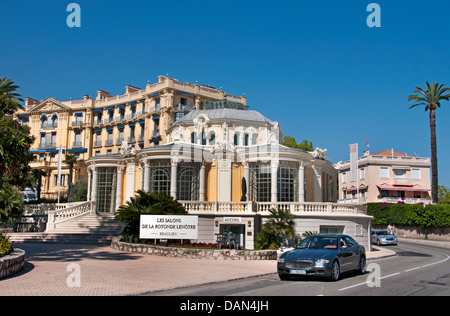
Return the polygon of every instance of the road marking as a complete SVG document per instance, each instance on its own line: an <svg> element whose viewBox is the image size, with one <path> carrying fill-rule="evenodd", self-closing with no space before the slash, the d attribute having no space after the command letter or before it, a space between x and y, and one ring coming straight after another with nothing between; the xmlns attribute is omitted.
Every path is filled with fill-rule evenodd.
<svg viewBox="0 0 450 316"><path fill-rule="evenodd" d="M339 291L343 291L348 289L356 287L367 284L367 280L366 282L359 283L354 285L339 289ZM390 277L400 274L400 272L396 272L398 273L391 274L380 278L381 279L389 278Z"/></svg>
<svg viewBox="0 0 450 316"><path fill-rule="evenodd" d="M422 268L423 267L418 266L420 267L417 267L405 270L404 272L408 272Z"/></svg>
<svg viewBox="0 0 450 316"><path fill-rule="evenodd" d="M446 257L445 259L432 263L416 267L410 269L404 270L404 273L430 266L445 262L446 261L450 259L450 256L444 253L439 252L440 254L444 254ZM367 280L366 282L363 282L356 284L343 288L342 288L337 291L344 291L351 288L357 287L362 285L367 284ZM381 279L389 278L390 277L401 274L401 272L397 272L380 278Z"/></svg>

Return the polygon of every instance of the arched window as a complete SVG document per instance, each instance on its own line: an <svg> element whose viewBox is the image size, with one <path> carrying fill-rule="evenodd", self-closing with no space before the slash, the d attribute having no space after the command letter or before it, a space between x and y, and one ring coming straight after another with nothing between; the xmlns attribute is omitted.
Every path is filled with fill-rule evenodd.
<svg viewBox="0 0 450 316"><path fill-rule="evenodd" d="M234 145L237 146L239 145L239 138L240 136L239 132L236 132L234 135Z"/></svg>
<svg viewBox="0 0 450 316"><path fill-rule="evenodd" d="M252 145L256 145L257 144L258 134L254 133L253 135L252 133Z"/></svg>
<svg viewBox="0 0 450 316"><path fill-rule="evenodd" d="M197 201L199 198L199 177L200 163L183 163L179 164L177 180L177 200Z"/></svg>
<svg viewBox="0 0 450 316"><path fill-rule="evenodd" d="M197 142L197 136L196 132L192 132L191 135L191 143L196 144Z"/></svg>
<svg viewBox="0 0 450 316"><path fill-rule="evenodd" d="M205 132L203 131L201 134L202 139L200 140L202 140L201 144L204 145L208 144L207 143Z"/></svg>
<svg viewBox="0 0 450 316"><path fill-rule="evenodd" d="M170 160L153 160L150 164L150 193L163 193L170 194Z"/></svg>
<svg viewBox="0 0 450 316"><path fill-rule="evenodd" d="M215 143L215 139L216 137L214 132L211 132L209 138L209 145L214 145Z"/></svg>
<svg viewBox="0 0 450 316"><path fill-rule="evenodd" d="M151 183L152 193L165 193L169 194L170 184L170 178L167 170L160 168L155 168L151 174Z"/></svg>
<svg viewBox="0 0 450 316"><path fill-rule="evenodd" d="M55 114L54 114L51 119L52 123L51 124L52 128L57 128L58 122L58 116Z"/></svg>
<svg viewBox="0 0 450 316"><path fill-rule="evenodd" d="M248 146L249 144L249 134L245 133L247 134L244 134L244 146Z"/></svg>
<svg viewBox="0 0 450 316"><path fill-rule="evenodd" d="M48 127L47 124L47 122L48 120L46 115L42 115L40 119L41 121L41 128L43 129Z"/></svg>

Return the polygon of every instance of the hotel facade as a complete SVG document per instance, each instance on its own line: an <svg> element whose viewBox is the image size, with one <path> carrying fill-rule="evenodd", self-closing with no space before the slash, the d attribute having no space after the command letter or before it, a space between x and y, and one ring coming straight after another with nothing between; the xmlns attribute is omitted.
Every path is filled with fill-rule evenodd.
<svg viewBox="0 0 450 316"><path fill-rule="evenodd" d="M369 150L365 151L363 157L358 157L358 171L357 173L358 181L350 179L350 162L340 162L335 165L339 172L339 203L363 204L367 203L380 202L414 204L418 203L427 204L431 204L431 197L430 158L414 156L394 151L394 149L390 149L370 154Z"/></svg>
<svg viewBox="0 0 450 316"><path fill-rule="evenodd" d="M139 190L168 193L182 203L190 214L199 216L199 241L214 242L217 235L230 228L239 238L240 245L251 250L254 246L254 237L260 230L271 208L289 209L296 217L296 234L311 231L326 233L348 233L368 247L371 217L366 215L363 208L357 206L337 204L337 171L326 155L326 151L317 148L313 153L281 146L282 133L278 122L270 120L257 111L248 109L245 96L230 95L212 87L184 82L160 75L156 84L148 84L144 90L128 85L124 95L113 96L99 89L95 101L86 95L82 100L61 102L54 99L39 101L27 98L24 111L15 114L21 122L30 126L36 141L31 150L37 158L31 167L43 169L48 175L43 181L42 194L47 197L55 196L57 189L56 164L59 145L63 146L65 153L73 153L82 161L77 165L74 181L84 180L88 182L88 200L91 214L112 214ZM69 172L63 167L63 176Z"/></svg>

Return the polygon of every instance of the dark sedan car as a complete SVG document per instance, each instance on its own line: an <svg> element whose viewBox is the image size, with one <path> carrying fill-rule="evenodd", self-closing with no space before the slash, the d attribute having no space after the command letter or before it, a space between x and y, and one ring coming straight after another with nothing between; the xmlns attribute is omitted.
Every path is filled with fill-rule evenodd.
<svg viewBox="0 0 450 316"><path fill-rule="evenodd" d="M365 248L359 244L352 238L346 235L314 235L306 238L293 250L282 254L278 260L278 272L280 279L284 280L288 279L292 276L308 276L310 275L327 277L334 281L338 280L341 273L352 270L356 270L361 273L365 273L366 259Z"/></svg>

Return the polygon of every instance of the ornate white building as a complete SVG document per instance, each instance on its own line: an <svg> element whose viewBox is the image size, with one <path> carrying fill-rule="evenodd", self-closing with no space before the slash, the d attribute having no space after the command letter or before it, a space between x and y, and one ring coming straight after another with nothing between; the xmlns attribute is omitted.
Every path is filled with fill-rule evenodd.
<svg viewBox="0 0 450 316"><path fill-rule="evenodd" d="M260 230L270 208L277 207L290 210L296 217L296 232L315 231L325 233L345 232L368 246L371 217L364 214L364 209L356 206L336 204L337 171L327 158L326 151L317 148L313 153L281 146L282 134L278 123L267 118L258 112L249 110L246 104L225 100L207 102L200 108L184 113L164 132L166 136L164 144L140 149L123 142L118 153L93 156L86 161L88 168L88 199L93 202L95 213L112 213L140 189L149 192L165 192L181 202L190 214L199 215L199 239L203 242L215 242L215 236L228 227L240 236L240 244L249 249L253 248L254 237Z"/></svg>

